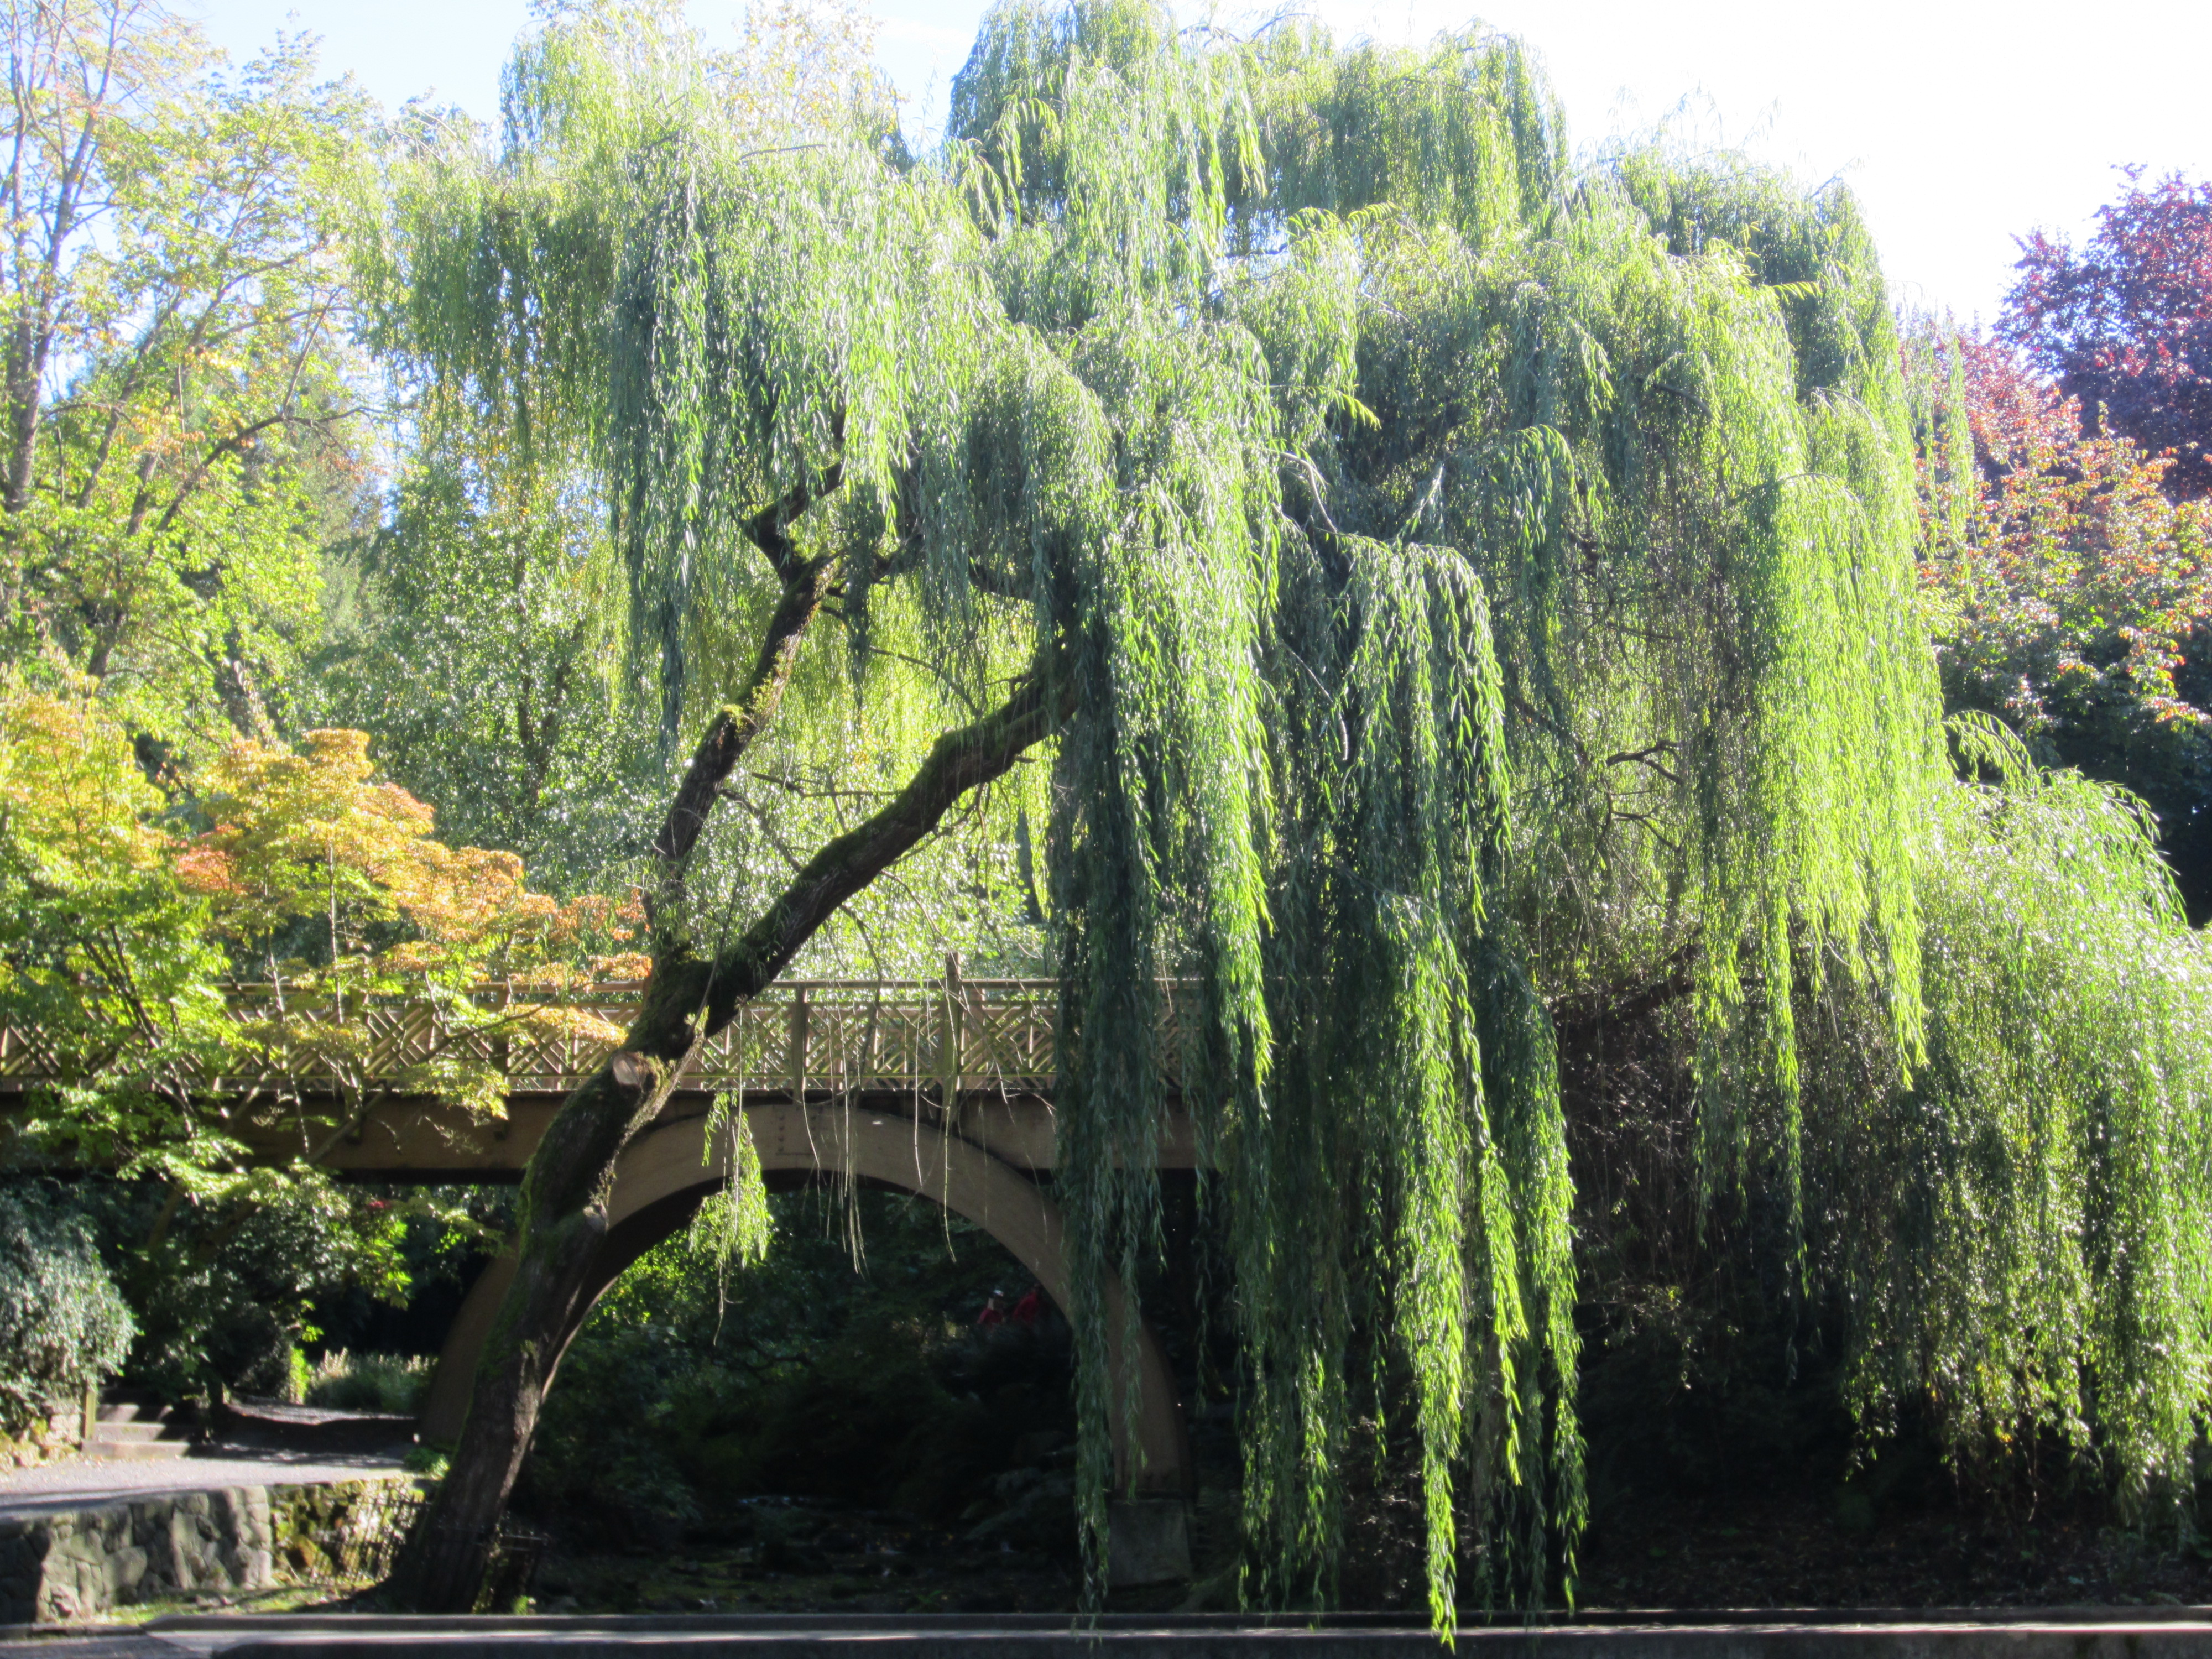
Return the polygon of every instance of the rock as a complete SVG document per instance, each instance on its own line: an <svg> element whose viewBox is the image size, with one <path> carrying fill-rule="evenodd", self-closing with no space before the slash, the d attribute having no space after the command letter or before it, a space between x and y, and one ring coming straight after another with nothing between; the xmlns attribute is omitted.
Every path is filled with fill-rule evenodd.
<svg viewBox="0 0 2212 1659"><path fill-rule="evenodd" d="M1186 1506L1180 1499L1124 1499L1109 1504L1109 1583L1115 1589L1186 1582L1193 1576Z"/></svg>
<svg viewBox="0 0 2212 1659"><path fill-rule="evenodd" d="M110 1601L114 1605L125 1605L136 1598L133 1594L145 1577L149 1568L149 1555L144 1548L133 1545L125 1545L107 1555L106 1564Z"/></svg>

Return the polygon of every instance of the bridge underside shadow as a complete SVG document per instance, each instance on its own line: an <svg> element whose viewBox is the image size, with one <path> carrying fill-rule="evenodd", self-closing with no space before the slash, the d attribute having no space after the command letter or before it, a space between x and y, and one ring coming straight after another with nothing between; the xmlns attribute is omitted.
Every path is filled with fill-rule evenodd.
<svg viewBox="0 0 2212 1659"><path fill-rule="evenodd" d="M933 1200L988 1232L1021 1262L1063 1312L1068 1308L1069 1280L1064 1221L1047 1192L1020 1170L974 1141L906 1113L854 1105L746 1103L747 1126L772 1185L836 1177L910 1192ZM726 1133L710 1144L703 1116L663 1122L640 1137L621 1159L608 1208L607 1227L578 1316L560 1340L563 1352L599 1296L641 1255L688 1224L702 1202L728 1178L730 1140ZM1124 1387L1111 1388L1117 1488L1158 1497L1187 1496L1194 1485L1186 1425L1165 1357L1150 1326L1140 1326L1135 1363L1138 1406L1133 1420L1123 1420ZM469 1292L447 1336L420 1420L426 1440L452 1442L460 1432L474 1376L499 1307L516 1269L512 1256L489 1265ZM1121 1339L1126 1293L1110 1273L1105 1288L1109 1368L1116 1377L1127 1376Z"/></svg>

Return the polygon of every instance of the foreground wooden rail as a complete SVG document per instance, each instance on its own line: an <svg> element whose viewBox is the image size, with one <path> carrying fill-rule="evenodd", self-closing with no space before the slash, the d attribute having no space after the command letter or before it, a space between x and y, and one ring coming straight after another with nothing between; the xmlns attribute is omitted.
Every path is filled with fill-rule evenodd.
<svg viewBox="0 0 2212 1659"><path fill-rule="evenodd" d="M1049 1091L1055 1072L1056 985L1048 980L788 981L774 986L706 1042L683 1077L684 1086L702 1090L780 1088L793 1092L994 1089ZM281 1058L273 1047L243 1052L200 1083L212 1093L281 1087L305 1094L392 1083L426 1064L465 1060L493 1067L514 1094L565 1093L598 1068L635 1012L642 986L630 982L596 985L579 993L552 993L511 984L478 988L461 1010L410 997L307 997L266 985L233 988L232 1012L246 1024L281 1025L289 1035ZM0 1086L32 1085L59 1075L56 1056L40 1031L0 1023ZM1173 993L1161 1036L1166 1054L1176 1047ZM315 1054L345 1056L319 1076Z"/></svg>
<svg viewBox="0 0 2212 1659"><path fill-rule="evenodd" d="M481 986L459 1007L407 997L309 998L268 985L233 988L231 1009L244 1028L271 1034L191 1083L193 1095L222 1109L225 1133L271 1163L303 1158L362 1176L501 1181L518 1175L563 1096L594 1072L618 1042L641 998L641 985L623 982L557 994L520 985ZM704 1115L714 1095L738 1095L767 1155L783 1137L797 1137L788 1157L815 1145L810 1117L765 1108L837 1105L928 1121L1028 1170L1055 1164L1056 982L948 976L941 980L786 981L773 987L700 1048L662 1116L668 1125ZM41 1032L0 1024L0 1129L10 1102L62 1072ZM466 1110L438 1085L459 1067L492 1075L502 1114ZM1171 1111L1160 1141L1163 1167L1191 1166L1188 1121ZM1172 1074L1179 1040L1178 986L1164 986L1160 1053Z"/></svg>

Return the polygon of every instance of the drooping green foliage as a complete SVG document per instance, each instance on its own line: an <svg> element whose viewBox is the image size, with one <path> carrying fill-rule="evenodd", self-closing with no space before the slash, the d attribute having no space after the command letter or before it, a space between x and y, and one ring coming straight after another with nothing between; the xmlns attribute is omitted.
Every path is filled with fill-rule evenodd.
<svg viewBox="0 0 2212 1659"><path fill-rule="evenodd" d="M2080 1449L2100 1448L2125 1508L2185 1496L2212 1369L2212 1236L2200 1194L2212 1157L2205 1107L2212 1097L2212 1036L2204 1024L2209 963L2155 847L2155 826L2138 800L2110 786L2035 768L2016 737L1978 713L1954 722L1959 751L1989 781L1951 792L1922 870L1927 925L1927 1059L1905 1087L1855 1097L1844 1081L1863 1074L1863 1059L1818 1042L1809 1060L1826 1081L1817 1117L1835 1282L1857 1304L1850 1391L1861 1423L1880 1432L1907 1402L1928 1402L1954 1448L1979 1456L2022 1433L2053 1432Z"/></svg>
<svg viewBox="0 0 2212 1659"><path fill-rule="evenodd" d="M1193 1115L1227 1219L1249 1405L1245 1521L1266 1600L1328 1593L1351 1425L1370 1415L1421 1468L1432 1611L1448 1619L1468 1560L1496 1593L1538 1595L1583 1515L1565 1139L1552 1006L1689 995L1707 1204L1771 1181L1790 1210L1793 1283L1874 1282L1862 1403L1939 1385L1990 1425L2131 1387L2142 1404L2112 1419L2128 1468L2154 1476L2203 1392L2187 1358L2158 1370L2091 1307L2185 1200L2123 1157L2109 1198L2036 1224L2082 1237L2082 1276L2029 1339L2002 1297L1911 1302L1922 1267L1881 1253L1877 1206L1844 1249L1831 1220L1874 1152L1893 1176L1913 1102L1942 1097L1995 1126L2045 1079L2033 1023L1923 974L1925 938L2001 987L2061 973L2095 1030L2178 1029L2135 967L2074 965L1961 884L1978 860L2059 902L2047 848L1949 775L1931 658L1914 607L1911 429L1878 265L1848 197L1735 166L1638 151L1575 172L1541 76L1516 44L1474 33L1398 52L1279 27L1251 43L1182 31L1145 4L997 9L957 86L945 149L915 164L863 99L811 101L773 143L732 87L744 63L702 55L663 19L593 15L547 30L516 62L503 139L427 138L400 173L378 271L388 338L441 407L594 466L609 501L635 660L655 671L664 745L741 685L798 557L836 560L835 643L802 640L787 720L799 734L859 729L888 764L1028 675L1064 710L1050 772L981 807L984 839L1046 812L1050 927L1062 984L1060 1193L1072 1223L1085 1521L1097 1553L1110 1467L1106 1264L1127 1279L1160 1233L1151 1154L1172 1097ZM2138 848L2106 835L2085 906L2142 915L2153 953L2194 951L2145 891ZM1983 1160L1960 1175L1953 1214L1984 1213L1989 1182L2063 1178L2058 1141L2030 1139L2016 1167ZM2188 1091L2176 1034L2126 1100L2148 1150ZM1840 1040L1863 1061L1853 1111L1814 1084L1820 1134L1808 1162L1807 1059ZM2179 1330L2206 1306L2183 1274L2116 1317ZM2106 807L2023 778L2078 840ZM1914 1309L1955 1310L1946 1342L1905 1340ZM1927 1240L1972 1277L1956 1233Z"/></svg>
<svg viewBox="0 0 2212 1659"><path fill-rule="evenodd" d="M768 1257L772 1231L768 1192L758 1151L737 1095L719 1094L710 1114L705 1140L709 1161L726 1136L728 1172L724 1182L694 1214L688 1237L693 1250L712 1258L718 1270L722 1297L726 1300L731 1268L753 1266Z"/></svg>
<svg viewBox="0 0 2212 1659"><path fill-rule="evenodd" d="M1796 1048L1787 994L1800 964L1880 983L1906 1051L1917 1038L1914 829L1935 775L1932 684L1911 608L1911 481L1890 326L1867 243L1843 198L1805 203L1768 178L1686 173L1651 156L1573 182L1532 70L1510 43L1468 38L1393 62L1292 36L1191 65L1163 38L1141 58L1103 21L1009 13L971 61L963 128L1002 170L1070 181L999 238L1019 272L1097 270L1078 253L1104 198L1149 168L1170 205L1192 179L1141 148L1184 130L1238 157L1239 183L1169 219L1143 263L1188 338L1209 324L1250 338L1271 376L1269 521L1254 526L1268 602L1237 653L1259 662L1274 760L1206 761L1236 703L1211 696L1206 744L1139 727L1109 760L1087 760L1082 720L1066 744L1062 913L1101 962L1160 963L1160 885L1215 906L1241 891L1235 854L1179 842L1229 824L1276 869L1261 906L1175 917L1210 969L1221 1067L1197 1093L1220 1139L1261 1414L1247 1514L1286 1592L1331 1559L1331 1488L1355 1381L1342 1373L1355 1326L1397 1331L1429 1480L1432 1584L1449 1583L1453 1541L1445 1466L1463 1443L1462 1401L1487 1401L1478 1443L1484 1463L1528 1494L1546 1462L1556 1468L1555 1514L1571 1533L1581 1503L1571 1396L1574 1346L1557 1073L1534 986L1636 985L1690 961L1700 1003L1709 1174L1724 1182L1759 1096L1779 1096L1794 1146ZM1126 1168L1144 1145L1151 1079L1117 1074L1142 1048L1143 1003L1091 968L1103 1060L1070 1137L1104 1143L1075 1170ZM1148 364L1156 403L1226 470L1237 451L1202 432L1190 394ZM1138 1183L1102 1173L1091 1214L1141 1237ZM1143 572L1178 595L1176 624L1231 560L1167 575L1155 550ZM1108 124L1107 67L1174 116ZM1339 1267L1319 1269L1296 1246L1322 1216ZM1212 238L1210 261L1175 295L1191 240ZM1239 971L1265 915L1264 989ZM1545 1446L1539 1382L1567 1388ZM1275 798L1261 817L1243 793L1257 774ZM1045 296L1024 280L1019 315L1038 323ZM1196 677L1164 648L1178 687Z"/></svg>

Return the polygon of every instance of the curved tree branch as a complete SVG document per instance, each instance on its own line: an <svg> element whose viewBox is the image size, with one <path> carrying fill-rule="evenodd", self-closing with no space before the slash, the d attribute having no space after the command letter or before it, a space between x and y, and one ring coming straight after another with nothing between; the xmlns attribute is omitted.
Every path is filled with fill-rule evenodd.
<svg viewBox="0 0 2212 1659"><path fill-rule="evenodd" d="M799 485L748 521L744 530L783 581L782 593L766 628L754 666L738 698L715 714L680 782L652 848L662 871L653 912L655 926L678 924L689 861L722 785L753 741L774 720L795 666L800 645L832 586L836 561L830 556L803 559L789 532L804 513L842 486L841 462L830 466L815 483Z"/></svg>

